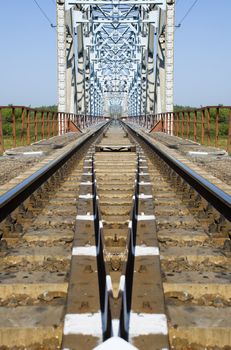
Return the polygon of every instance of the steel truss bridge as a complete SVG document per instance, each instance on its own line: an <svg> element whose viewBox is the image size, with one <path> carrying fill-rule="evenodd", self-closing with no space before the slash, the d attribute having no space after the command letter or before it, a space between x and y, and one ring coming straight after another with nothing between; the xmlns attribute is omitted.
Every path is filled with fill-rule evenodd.
<svg viewBox="0 0 231 350"><path fill-rule="evenodd" d="M58 104L59 112L97 116L135 116L173 112L173 80L175 13L175 0L57 0L58 81Z"/></svg>

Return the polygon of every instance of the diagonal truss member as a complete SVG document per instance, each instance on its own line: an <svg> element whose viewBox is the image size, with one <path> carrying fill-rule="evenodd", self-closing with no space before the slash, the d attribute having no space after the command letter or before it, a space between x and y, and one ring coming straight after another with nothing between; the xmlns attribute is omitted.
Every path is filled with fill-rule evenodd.
<svg viewBox="0 0 231 350"><path fill-rule="evenodd" d="M156 113L173 112L173 96L174 22L174 0L64 0L57 0L58 79L58 97L59 111L88 115L136 116Z"/></svg>

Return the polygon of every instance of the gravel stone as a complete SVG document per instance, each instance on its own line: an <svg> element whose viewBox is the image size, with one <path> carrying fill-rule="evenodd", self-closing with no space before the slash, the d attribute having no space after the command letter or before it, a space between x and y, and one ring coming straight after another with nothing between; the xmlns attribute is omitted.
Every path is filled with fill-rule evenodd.
<svg viewBox="0 0 231 350"><path fill-rule="evenodd" d="M13 178L21 174L28 169L56 150L65 147L68 143L77 139L80 137L81 133L76 132L72 132L61 136L56 136L49 139L39 141L35 143L28 146L21 146L10 150L6 153L10 153L13 155L6 155L0 156L0 186L3 185ZM26 152L37 152L42 151L42 155L27 155L25 156L21 153Z"/></svg>
<svg viewBox="0 0 231 350"><path fill-rule="evenodd" d="M231 185L231 157L223 150L218 149L214 147L207 146L203 146L190 140L180 138L175 136L171 136L160 132L154 132L148 135L154 139L162 143L171 149L173 149L177 152L193 162L194 162L200 167L204 168L207 172L221 180L228 185ZM189 152L208 152L208 155L202 155L198 154L190 155Z"/></svg>

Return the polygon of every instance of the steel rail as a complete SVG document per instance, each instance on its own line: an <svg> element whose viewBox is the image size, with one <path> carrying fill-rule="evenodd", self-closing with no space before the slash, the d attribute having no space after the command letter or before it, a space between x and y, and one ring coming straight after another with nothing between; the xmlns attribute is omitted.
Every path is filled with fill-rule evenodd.
<svg viewBox="0 0 231 350"><path fill-rule="evenodd" d="M178 174L191 186L223 216L228 220L231 221L231 196L226 193L210 182L194 171L189 167L165 152L159 147L153 144L151 140L146 137L139 131L128 124L124 123L129 129L139 137L163 160Z"/></svg>
<svg viewBox="0 0 231 350"><path fill-rule="evenodd" d="M92 183L93 205L94 224L97 252L98 275L100 294L100 299L102 318L103 339L105 340L113 336L120 336L126 340L128 340L129 334L129 316L131 309L132 290L136 239L139 195L139 186L140 168L139 155L137 158L137 169L134 187L133 203L130 215L130 224L128 228L128 234L126 243L127 259L123 264L120 280L119 293L116 303L112 293L110 273L105 258L105 244L99 199L97 195L97 185L94 162L92 157Z"/></svg>
<svg viewBox="0 0 231 350"><path fill-rule="evenodd" d="M101 125L95 130L77 141L76 145L72 147L69 151L55 159L40 169L17 185L8 191L0 197L0 222L2 221L13 211L21 204L34 192L44 183L64 164L93 136L99 133L100 131L106 124Z"/></svg>
<svg viewBox="0 0 231 350"><path fill-rule="evenodd" d="M137 222L139 202L140 165L139 154L137 157L137 170L134 189L133 202L132 209L130 215L130 220L128 229L127 244L126 242L127 252L127 260L123 267L122 273L120 279L120 286L119 295L121 296L122 300L120 319L120 323L119 324L121 337L128 341L129 339L129 330L130 316L132 301L133 282L134 276L135 256L135 252L137 232ZM124 275L124 281L122 279Z"/></svg>
<svg viewBox="0 0 231 350"><path fill-rule="evenodd" d="M94 157L92 159L92 183L93 205L94 225L96 246L97 248L97 258L98 276L98 280L100 300L101 311L102 317L102 335L104 341L111 337L112 331L112 315L111 304L112 292L110 284L111 280L107 265L104 258L104 250L105 244L103 230L103 226L101 217L101 213L99 201L99 198L97 194L97 184L95 168ZM109 281L107 280L109 276Z"/></svg>

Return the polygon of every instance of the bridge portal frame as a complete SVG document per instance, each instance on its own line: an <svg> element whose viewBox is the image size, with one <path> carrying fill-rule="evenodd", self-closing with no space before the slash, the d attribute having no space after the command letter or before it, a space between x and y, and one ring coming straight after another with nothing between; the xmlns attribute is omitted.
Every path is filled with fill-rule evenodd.
<svg viewBox="0 0 231 350"><path fill-rule="evenodd" d="M120 0L116 1L98 0L57 0L57 46L58 78L58 112L98 115L105 113L105 101L112 99L121 100L122 95L127 103L127 108L121 108L121 114L135 116L173 112L173 91L174 57L175 7L175 0ZM93 9L98 9L103 13L106 5L120 8L121 3L124 7L130 5L130 13L133 7L139 9L139 17L136 22L128 15L120 19L120 23L129 29L132 34L129 39L124 39L125 54L118 56L124 58L123 67L129 70L128 75L121 78L118 86L110 83L111 76L106 77L102 72L102 49L105 53L105 44L101 44L101 53L98 47L104 37L100 34L113 20L107 14L97 19L92 16ZM104 59L104 67L111 67ZM171 121L169 121L169 132L171 132ZM133 55L127 55L131 51ZM108 35L110 41L110 31Z"/></svg>

